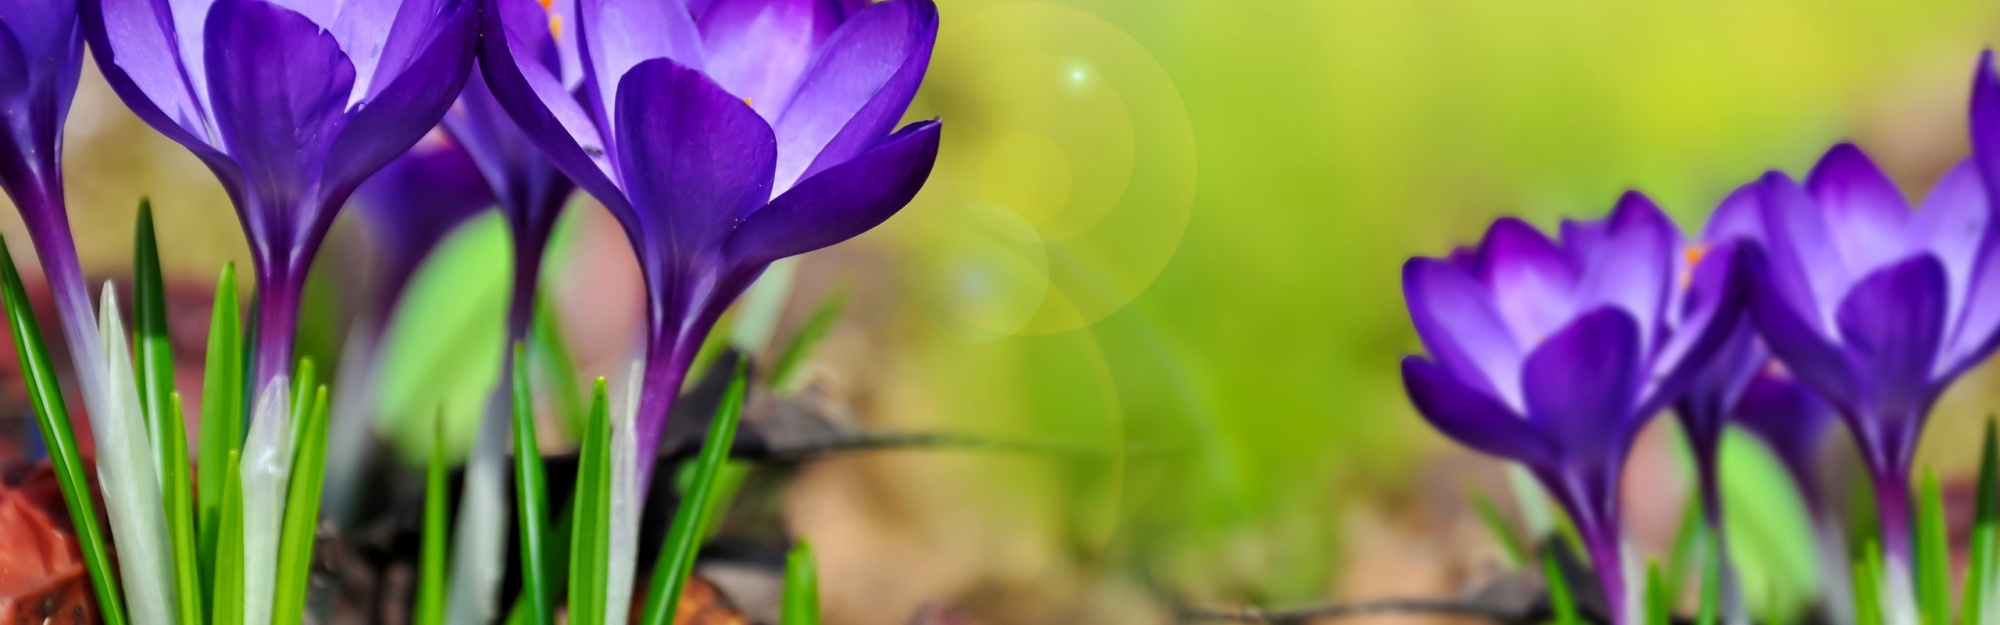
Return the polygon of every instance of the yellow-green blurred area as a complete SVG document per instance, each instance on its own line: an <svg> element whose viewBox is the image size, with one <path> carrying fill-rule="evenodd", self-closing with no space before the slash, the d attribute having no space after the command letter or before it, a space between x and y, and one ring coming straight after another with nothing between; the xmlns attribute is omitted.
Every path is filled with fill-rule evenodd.
<svg viewBox="0 0 2000 625"><path fill-rule="evenodd" d="M1444 542L1463 525L1416 513L1458 500L1463 485L1438 466L1498 471L1437 437L1406 404L1396 364L1419 348L1403 307L1398 275L1404 259L1476 240L1492 217L1514 213L1546 227L1563 217L1598 217L1627 188L1643 189L1691 229L1727 191L1772 167L1802 174L1828 145L1854 139L1916 196L1965 151L1965 104L1975 56L2000 34L2000 7L1988 2L1870 2L1324 1L940 0L943 25L928 81L910 116L943 118L945 142L929 186L908 209L872 234L804 259L783 327L795 328L822 293L847 290L852 303L817 365L823 383L842 388L863 425L1063 444L1075 453L881 452L809 466L788 497L787 525L819 550L828 616L838 623L901 623L917 605L936 600L990 623L1166 621L1175 602L1280 604L1385 593L1451 593L1445 574L1412 562L1453 560ZM223 260L248 258L224 194L194 158L142 126L91 75L72 115L67 163L73 218L89 270L111 276L128 262L132 213L141 194L153 197L169 267L204 284ZM580 332L606 348L579 357L590 375L623 375L641 300L633 274L555 271L551 291L571 308L626 310ZM1967 381L1944 402L1924 452L1953 469L1971 455L1975 419L1997 405L1977 381ZM621 236L592 203L557 262L569 267L617 266ZM11 210L4 232L26 240Z"/></svg>

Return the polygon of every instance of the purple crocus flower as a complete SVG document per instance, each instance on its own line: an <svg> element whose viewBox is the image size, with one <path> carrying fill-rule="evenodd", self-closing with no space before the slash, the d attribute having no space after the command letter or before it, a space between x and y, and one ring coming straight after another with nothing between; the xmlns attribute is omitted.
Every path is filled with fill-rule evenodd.
<svg viewBox="0 0 2000 625"><path fill-rule="evenodd" d="M0 183L22 217L54 297L88 412L98 414L105 389L101 341L89 291L83 276L68 221L61 168L62 130L77 86L83 58L83 42L75 0L0 0L0 77Z"/></svg>
<svg viewBox="0 0 2000 625"><path fill-rule="evenodd" d="M1412 258L1403 269L1404 291L1415 327L1432 357L1407 357L1401 366L1407 391L1419 412L1447 436L1476 450L1523 463L1570 514L1586 543L1615 618L1621 624L1639 616L1632 606L1619 527L1617 485L1632 440L1646 420L1676 398L1720 346L1741 306L1733 258L1748 250L1726 243L1686 270L1696 292L1716 294L1680 315L1676 309L1680 246L1678 232L1653 203L1639 193L1628 193L1605 220L1563 223L1561 243L1552 241L1524 222L1509 218L1495 222L1478 248L1457 250L1448 259Z"/></svg>
<svg viewBox="0 0 2000 625"><path fill-rule="evenodd" d="M421 263L452 230L495 204L496 199L468 151L442 134L432 134L381 169L354 193L354 203L365 219L378 250L381 287L371 315L378 328L387 320L387 313Z"/></svg>
<svg viewBox="0 0 2000 625"><path fill-rule="evenodd" d="M438 122L469 72L476 32L477 0L202 0L85 0L84 33L111 88L149 125L193 151L217 176L231 196L250 241L259 288L255 385L257 389L289 370L297 309L308 267L336 213L361 182L412 145Z"/></svg>
<svg viewBox="0 0 2000 625"><path fill-rule="evenodd" d="M1757 183L1769 262L1753 263L1756 284L1751 308L1768 345L1794 375L1836 407L1852 433L1876 485L1884 547L1893 567L1910 563L1910 497L1909 470L1921 429L1936 398L1952 381L1992 353L2000 323L2000 241L1985 188L2000 161L2000 85L1993 74L1988 53L1976 74L1971 114L1976 157L1951 169L1914 213L1897 186L1854 145L1834 146L1815 167L1802 186L1781 172L1768 173Z"/></svg>
<svg viewBox="0 0 2000 625"><path fill-rule="evenodd" d="M1835 410L1810 389L1802 385L1778 364L1772 361L1755 373L1742 391L1733 411L1733 421L1745 430L1765 442L1789 473L1807 506L1815 515L1826 516L1821 506L1822 497L1817 480L1817 459L1837 418Z"/></svg>
<svg viewBox="0 0 2000 625"><path fill-rule="evenodd" d="M648 281L650 336L638 423L641 476L648 476L667 413L699 345L718 317L772 261L838 243L882 223L915 196L935 160L940 125L930 120L895 130L926 70L937 27L936 8L927 0L890 0L852 11L853 3L824 0L716 0L693 12L685 3L650 0L582 0L573 18L530 0L489 0L481 53L485 77L503 107L562 172L607 206L623 223ZM556 44L573 29L580 57L571 65Z"/></svg>

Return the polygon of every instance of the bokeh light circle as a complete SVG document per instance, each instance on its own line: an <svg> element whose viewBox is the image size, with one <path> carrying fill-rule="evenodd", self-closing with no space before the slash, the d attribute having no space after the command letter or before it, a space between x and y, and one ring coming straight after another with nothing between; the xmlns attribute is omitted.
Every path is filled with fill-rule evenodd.
<svg viewBox="0 0 2000 625"><path fill-rule="evenodd" d="M962 339L979 340L1063 332L1087 326L1132 303L1153 281L1178 249L1194 200L1195 147L1190 120L1174 82L1145 47L1110 22L1079 10L1046 3L1009 4L946 18L924 89L911 111L910 118L942 117L946 128L937 166L925 191L894 225L917 257L917 293Z"/></svg>

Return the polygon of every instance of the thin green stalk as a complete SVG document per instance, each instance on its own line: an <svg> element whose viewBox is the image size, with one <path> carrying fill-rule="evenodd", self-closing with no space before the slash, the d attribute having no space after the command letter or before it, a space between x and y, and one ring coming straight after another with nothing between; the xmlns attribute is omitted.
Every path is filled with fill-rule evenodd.
<svg viewBox="0 0 2000 625"><path fill-rule="evenodd" d="M1648 625L1671 625L1671 599L1662 580L1660 567L1658 561L1650 561L1647 568L1644 602L1645 618L1644 622Z"/></svg>
<svg viewBox="0 0 2000 625"><path fill-rule="evenodd" d="M1996 532L2000 532L2000 457L1995 447L2000 446L2000 435L1996 435L1996 421L1990 416L1984 431L1976 503L1975 521L1969 555L1970 561L1963 591L1962 622L1972 625L1983 625L1990 597L1996 577L1996 566L2000 566L2000 543L1996 542Z"/></svg>
<svg viewBox="0 0 2000 625"><path fill-rule="evenodd" d="M217 625L243 625L245 608L244 591L243 497L240 470L240 452L232 450L226 456L226 475L221 507L219 511L218 543L216 548L213 612L212 624Z"/></svg>
<svg viewBox="0 0 2000 625"><path fill-rule="evenodd" d="M309 409L303 413L303 421L296 430L302 432L301 446L294 461L290 484L287 489L287 503L280 536L279 554L272 620L274 625L297 625L303 621L324 476L329 398L328 389L320 385Z"/></svg>
<svg viewBox="0 0 2000 625"><path fill-rule="evenodd" d="M547 497L544 470L537 445L538 439L534 422L532 393L525 348L516 343L512 371L512 410L518 521L520 528L520 547L523 583L522 596L529 622L539 625L551 625L553 621L550 590L546 579L545 548Z"/></svg>
<svg viewBox="0 0 2000 625"><path fill-rule="evenodd" d="M1548 589L1550 601L1555 618L1555 625L1582 625L1569 584L1558 564L1553 550L1545 550L1541 558L1544 580Z"/></svg>
<svg viewBox="0 0 2000 625"><path fill-rule="evenodd" d="M170 536L174 554L175 578L180 618L178 622L191 625L206 622L199 572L190 469L181 396L177 393L170 393L166 418L170 435L166 449L169 455L163 473Z"/></svg>
<svg viewBox="0 0 2000 625"><path fill-rule="evenodd" d="M799 540L787 556L781 602L780 625L817 625L820 621L820 607L817 574L809 541Z"/></svg>
<svg viewBox="0 0 2000 625"><path fill-rule="evenodd" d="M1528 548L1511 522L1504 516L1493 502L1482 493L1477 491L1468 491L1467 496L1477 516L1483 525L1501 548L1511 567L1520 567L1527 563L1529 557Z"/></svg>
<svg viewBox="0 0 2000 625"><path fill-rule="evenodd" d="M689 488L680 502L653 570L651 586L641 622L645 625L667 625L671 623L680 597L691 571L701 543L704 514L716 496L717 478L728 458L745 398L747 381L746 361L739 361L729 386L723 396L697 460L695 473Z"/></svg>
<svg viewBox="0 0 2000 625"><path fill-rule="evenodd" d="M611 464L610 433L606 381L598 377L593 393L589 423L579 459L576 489L576 519L570 553L569 622L580 624L603 623L608 578Z"/></svg>
<svg viewBox="0 0 2000 625"><path fill-rule="evenodd" d="M1917 597L1922 621L1928 625L1948 625L1952 624L1950 598L1950 557L1945 535L1945 523L1941 491L1934 471L1926 471L1919 498L1917 525Z"/></svg>
<svg viewBox="0 0 2000 625"><path fill-rule="evenodd" d="M243 345L239 315L235 269L233 264L225 264L218 282L212 308L203 385L197 471L198 480L199 560L202 592L210 596L214 594L215 564L221 510L227 475L221 470L231 453L240 453L243 439Z"/></svg>
<svg viewBox="0 0 2000 625"><path fill-rule="evenodd" d="M786 394L796 390L797 376L807 358L818 345L830 332L843 313L846 305L845 292L837 292L823 300L786 346L773 365L770 381L770 387Z"/></svg>
<svg viewBox="0 0 2000 625"><path fill-rule="evenodd" d="M8 322L39 427L63 496L104 621L108 625L123 625L128 621L124 603L109 554L105 532L101 529L85 464L81 459L61 392L22 282L4 239L0 236L0 300L4 300Z"/></svg>
<svg viewBox="0 0 2000 625"><path fill-rule="evenodd" d="M447 464L444 446L443 413L441 409L433 429L432 452L427 468L422 538L415 608L412 615L412 622L418 625L440 625L444 622L446 611L447 550L449 545L447 499Z"/></svg>

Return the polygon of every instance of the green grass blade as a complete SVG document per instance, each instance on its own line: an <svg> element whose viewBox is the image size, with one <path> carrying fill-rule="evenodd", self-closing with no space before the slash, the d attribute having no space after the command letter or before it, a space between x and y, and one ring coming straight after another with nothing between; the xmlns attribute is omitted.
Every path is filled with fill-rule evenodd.
<svg viewBox="0 0 2000 625"><path fill-rule="evenodd" d="M1525 565L1530 558L1527 546L1514 526L1500 511L1491 499L1477 491L1467 491L1467 497L1476 515L1489 534L1507 557L1509 567L1516 568Z"/></svg>
<svg viewBox="0 0 2000 625"><path fill-rule="evenodd" d="M578 383L579 375L561 327L559 312L545 294L538 292L536 309L531 330L532 347L538 361L545 369L545 386L553 390L554 398L564 417L561 422L565 427L566 440L581 440L587 428L588 410L585 397Z"/></svg>
<svg viewBox="0 0 2000 625"><path fill-rule="evenodd" d="M512 372L512 408L517 504L523 585L522 596L528 621L537 625L553 624L552 597L547 581L545 545L547 500L545 475L537 444L538 440L534 421L531 385L525 347L516 344Z"/></svg>
<svg viewBox="0 0 2000 625"><path fill-rule="evenodd" d="M40 431L72 522L103 620L108 625L122 625L128 621L123 600L109 555L107 535L101 527L85 465L81 459L58 382L19 274L4 239L0 236L0 301L4 301L8 323Z"/></svg>
<svg viewBox="0 0 2000 625"><path fill-rule="evenodd" d="M428 463L424 504L423 527L416 598L411 622L417 625L440 625L444 622L446 611L447 552L449 543L447 464L444 441L443 414L441 409L434 425L431 456Z"/></svg>
<svg viewBox="0 0 2000 625"><path fill-rule="evenodd" d="M1883 563L1883 556L1879 545L1871 540L1864 544L1862 558L1855 566L1854 588L1857 625L1882 625L1884 618L1884 597L1885 567Z"/></svg>
<svg viewBox="0 0 2000 625"><path fill-rule="evenodd" d="M175 577L180 623L193 624L206 622L200 579L194 517L192 485L181 397L178 393L170 393L166 417L168 428L168 463L163 467L164 491L170 537L174 555Z"/></svg>
<svg viewBox="0 0 2000 625"><path fill-rule="evenodd" d="M244 589L243 550L243 502L240 473L240 452L233 450L227 453L224 467L227 468L221 507L219 511L213 599L211 603L213 625L243 625L245 602L243 596Z"/></svg>
<svg viewBox="0 0 2000 625"><path fill-rule="evenodd" d="M297 430L303 432L300 447L294 460L281 534L272 621L274 625L296 625L303 622L324 477L329 404L328 389L320 385Z"/></svg>
<svg viewBox="0 0 2000 625"><path fill-rule="evenodd" d="M197 464L198 489L199 561L203 593L210 596L214 594L215 564L221 509L227 476L221 470L232 452L240 453L243 436L243 349L234 264L226 264L218 281L212 311L206 355Z"/></svg>
<svg viewBox="0 0 2000 625"><path fill-rule="evenodd" d="M1696 622L1699 625L1715 625L1720 621L1721 597L1721 567L1725 555L1719 537L1710 535L1705 541L1709 545L1708 556L1703 559L1703 565L1699 588L1699 599Z"/></svg>
<svg viewBox="0 0 2000 625"><path fill-rule="evenodd" d="M571 543L569 574L569 622L580 624L603 623L605 610L604 602L608 575L610 503L608 489L610 485L610 432L606 381L598 377L594 388L589 422L578 462L578 473L575 491L576 514Z"/></svg>
<svg viewBox="0 0 2000 625"><path fill-rule="evenodd" d="M671 623L681 593L690 574L701 543L703 521L717 493L717 478L728 458L746 394L747 374L746 361L739 361L729 387L725 392L699 454L691 485L680 502L653 570L651 587L641 623L645 625L667 625Z"/></svg>
<svg viewBox="0 0 2000 625"><path fill-rule="evenodd" d="M174 389L173 359L168 331L164 290L150 201L141 199L134 239L134 345L136 373L141 403L148 425L156 461L162 476L167 474L169 438L185 434L168 432L166 410Z"/></svg>
<svg viewBox="0 0 2000 625"><path fill-rule="evenodd" d="M1542 569L1554 618L1554 625L1582 625L1569 584L1561 570L1553 550L1543 551L1541 559Z"/></svg>
<svg viewBox="0 0 2000 625"><path fill-rule="evenodd" d="M291 438L291 447L295 455L305 435L305 429L302 425L306 415L313 406L314 390L318 385L314 360L308 356L300 359L294 370L293 391L290 397L291 401L290 413L292 421Z"/></svg>
<svg viewBox="0 0 2000 625"><path fill-rule="evenodd" d="M1952 622L1950 599L1950 557L1946 540L1942 495L1935 473L1927 470L1919 497L1917 525L1917 597L1922 621L1929 625L1948 625Z"/></svg>
<svg viewBox="0 0 2000 625"><path fill-rule="evenodd" d="M771 388L788 393L796 390L797 378L802 366L817 346L830 332L843 313L846 306L845 292L837 292L823 300L790 341L774 363L770 374Z"/></svg>
<svg viewBox="0 0 2000 625"><path fill-rule="evenodd" d="M1968 568L1963 593L1961 616L1963 622L1969 625L1983 625L1986 619L1984 615L1991 607L1988 603L1996 577L1996 565L2000 565L2000 544L1996 544L1996 532L2000 532L2000 454L2000 433L1996 433L1996 420L1989 416L1984 432L1976 499L1975 522L1971 537Z"/></svg>
<svg viewBox="0 0 2000 625"><path fill-rule="evenodd" d="M780 625L817 625L820 621L820 608L817 573L809 541L799 540L787 555L781 602Z"/></svg>
<svg viewBox="0 0 2000 625"><path fill-rule="evenodd" d="M701 515L702 522L699 534L701 543L711 542L720 532L721 526L734 500L750 473L751 463L729 460L722 465L714 480L713 495Z"/></svg>
<svg viewBox="0 0 2000 625"><path fill-rule="evenodd" d="M1663 581L1660 567L1657 561L1650 561L1647 568L1644 602L1645 617L1644 622L1648 625L1671 625L1672 618L1671 613L1672 600Z"/></svg>

